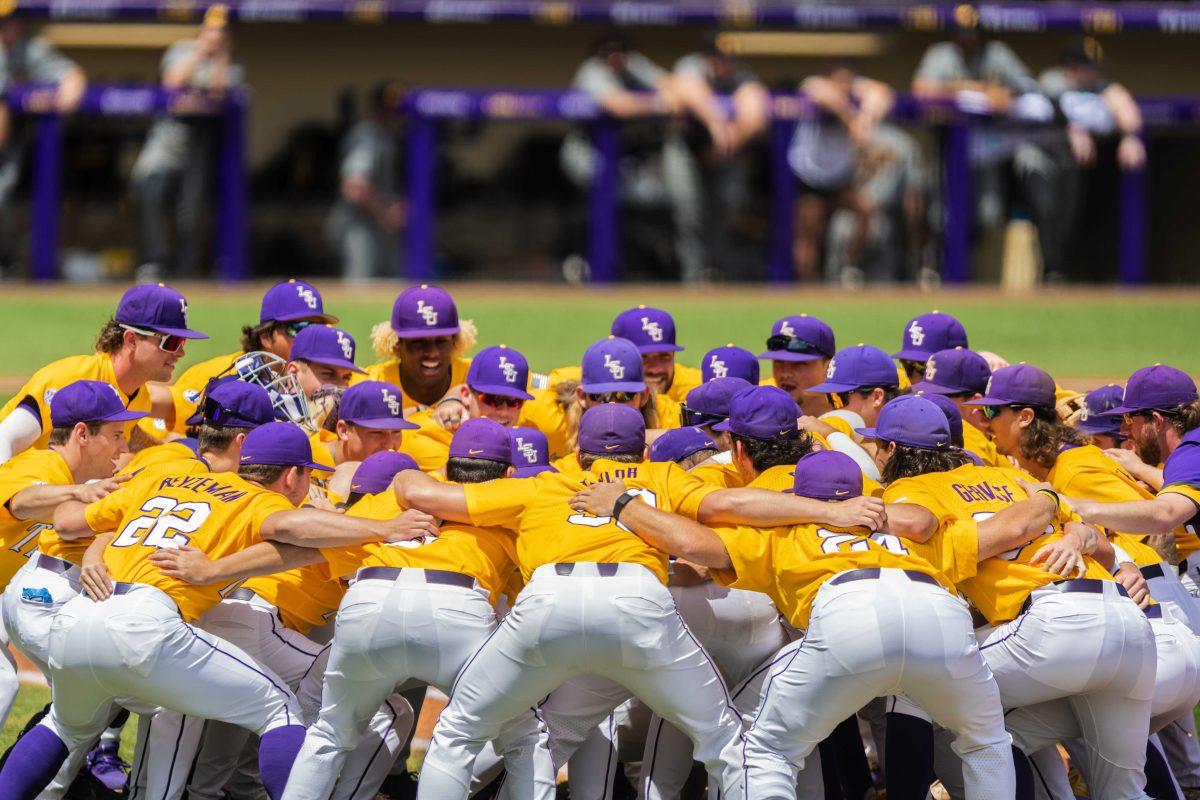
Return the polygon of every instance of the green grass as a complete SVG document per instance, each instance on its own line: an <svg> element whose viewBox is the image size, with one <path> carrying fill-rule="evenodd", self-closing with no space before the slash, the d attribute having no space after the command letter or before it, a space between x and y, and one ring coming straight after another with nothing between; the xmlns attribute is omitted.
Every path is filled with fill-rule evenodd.
<svg viewBox="0 0 1200 800"><path fill-rule="evenodd" d="M906 319L935 307L959 317L968 329L972 346L997 352L1013 362L1024 361L1042 366L1058 377L1124 377L1138 367L1160 360L1200 375L1200 314L1196 314L1199 296L1188 292L1121 295L1097 292L1047 294L1031 298L1009 298L997 292L947 293L934 297L899 291L852 296L829 293L716 287L701 293L663 287L627 288L603 293L561 288L468 286L455 289L462 317L476 320L482 343L505 343L524 352L536 370L577 362L585 345L606 333L614 313L640 301L670 309L676 317L680 343L688 347L680 361L693 364L707 348L730 342L758 351L762 346L772 322L781 315L804 312L824 318L836 331L839 347L865 341L895 351ZM0 322L10 334L0 339L0 376L20 379L53 358L85 352L119 296L119 287L93 289L18 289L0 298ZM260 287L225 291L208 287L191 291L191 324L212 334L211 340L190 343L183 366L236 348L241 325L256 320ZM373 361L368 338L371 325L387 318L399 283L371 288L327 291L327 308L341 316L343 326L358 339L360 365Z"/></svg>
<svg viewBox="0 0 1200 800"><path fill-rule="evenodd" d="M50 700L50 690L46 687L27 684L22 684L9 716L0 732L0 752L6 750L13 742L31 716L42 709ZM131 715L122 735L120 753L122 758L131 764L136 737L137 715Z"/></svg>

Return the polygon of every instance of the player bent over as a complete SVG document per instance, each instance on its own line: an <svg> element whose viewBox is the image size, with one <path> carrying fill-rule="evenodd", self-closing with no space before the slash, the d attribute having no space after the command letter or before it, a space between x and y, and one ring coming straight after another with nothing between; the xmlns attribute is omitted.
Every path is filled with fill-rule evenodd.
<svg viewBox="0 0 1200 800"><path fill-rule="evenodd" d="M105 568L82 576L82 584L101 601L80 596L63 606L52 625L49 653L54 697L49 715L18 742L0 774L0 799L32 799L50 780L70 749L102 731L116 704L147 712L158 706L245 726L262 736L259 761L264 784L271 798L279 798L303 735L295 697L278 678L258 666L246 653L190 624L220 600L218 588L192 586L164 576L149 560L156 549L191 545L217 558L264 540L306 540L317 546L389 537L399 539L426 534L429 526L409 526L406 521L369 524L335 514L296 507L307 495L313 463L307 435L291 423L271 423L248 434L243 444L238 473L180 476L146 475L90 506L66 502L55 512L55 526L69 531L85 527L106 535Z"/></svg>
<svg viewBox="0 0 1200 800"><path fill-rule="evenodd" d="M743 526L711 529L635 501L625 503L620 521L656 548L709 567L718 583L768 593L794 626L807 629L804 640L773 666L739 760L745 776L747 798L796 798L797 767L839 723L875 697L902 691L918 698L942 724L956 733L955 748L965 762L969 798L1012 798L1016 784L998 689L972 635L970 613L952 593L952 584L933 564L910 551L898 537L858 527L799 525L759 529ZM862 494L862 472L849 456L822 450L802 458L796 466L792 493L805 497L850 499ZM1053 510L1052 504L1031 502L1030 507L979 532L979 547L997 551L1045 525ZM612 513L624 497L621 486L596 485L582 491L577 500L592 514Z"/></svg>

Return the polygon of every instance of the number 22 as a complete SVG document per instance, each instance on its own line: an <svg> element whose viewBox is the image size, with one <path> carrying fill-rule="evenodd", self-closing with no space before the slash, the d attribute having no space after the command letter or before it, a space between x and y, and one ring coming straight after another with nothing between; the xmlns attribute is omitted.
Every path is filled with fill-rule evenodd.
<svg viewBox="0 0 1200 800"><path fill-rule="evenodd" d="M189 543L189 534L195 533L212 512L208 503L190 502L181 503L164 495L149 498L139 509L145 512L160 512L155 516L140 516L128 522L110 546L115 547L125 547L140 544L149 547L168 549L182 547Z"/></svg>

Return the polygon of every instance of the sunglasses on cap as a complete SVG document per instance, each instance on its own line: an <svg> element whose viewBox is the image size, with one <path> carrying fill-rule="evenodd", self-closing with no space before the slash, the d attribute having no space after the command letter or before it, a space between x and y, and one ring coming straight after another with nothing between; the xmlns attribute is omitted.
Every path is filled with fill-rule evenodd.
<svg viewBox="0 0 1200 800"><path fill-rule="evenodd" d="M622 404L629 403L638 398L640 393L623 391L614 391L597 394L588 393L586 396L591 402L600 404L615 403Z"/></svg>
<svg viewBox="0 0 1200 800"><path fill-rule="evenodd" d="M685 405L680 405L680 419L682 427L701 426L709 426L722 421L728 418L722 415L705 412L690 408Z"/></svg>
<svg viewBox="0 0 1200 800"><path fill-rule="evenodd" d="M121 327L136 334L147 337L158 339L158 347L161 351L172 354L180 352L186 343L186 339L182 336L166 334L139 328L130 325L122 324Z"/></svg>
<svg viewBox="0 0 1200 800"><path fill-rule="evenodd" d="M251 427L256 427L261 424L258 420L247 417L234 410L224 407L214 400L206 397L204 402L203 413L203 421L215 426L227 426L234 422L248 423Z"/></svg>
<svg viewBox="0 0 1200 800"><path fill-rule="evenodd" d="M985 419L992 420L1004 409L1010 409L1017 411L1021 409L1028 408L1034 412L1035 416L1047 419L1055 416L1054 409L1050 409L1033 406L1026 404L1005 404L1007 405L986 406L982 406L982 413Z"/></svg>
<svg viewBox="0 0 1200 800"><path fill-rule="evenodd" d="M783 334L777 334L767 338L766 345L768 351L785 351L791 353L820 353L819 348L814 344L800 337Z"/></svg>
<svg viewBox="0 0 1200 800"><path fill-rule="evenodd" d="M479 402L488 406L504 408L516 408L521 406L525 400L518 398L495 394L485 393L476 393Z"/></svg>
<svg viewBox="0 0 1200 800"><path fill-rule="evenodd" d="M283 327L283 331L290 337L295 338L300 331L313 324L312 322L305 321L287 322Z"/></svg>

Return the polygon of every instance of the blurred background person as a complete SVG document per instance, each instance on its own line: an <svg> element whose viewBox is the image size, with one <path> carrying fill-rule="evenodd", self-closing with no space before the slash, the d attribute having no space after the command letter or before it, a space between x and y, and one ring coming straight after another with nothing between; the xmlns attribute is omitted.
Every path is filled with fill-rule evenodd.
<svg viewBox="0 0 1200 800"><path fill-rule="evenodd" d="M178 117L165 115L156 120L134 165L133 176L139 209L142 253L137 279L149 282L169 273L173 278L198 278L206 247L205 227L208 179L221 121L211 117ZM167 49L160 66L161 86L169 90L200 89L220 95L244 83L243 67L233 62L227 6L219 4L207 8L196 38L177 42ZM166 217L173 215L176 243L173 259Z"/></svg>
<svg viewBox="0 0 1200 800"><path fill-rule="evenodd" d="M0 89L6 92L24 85L51 85L55 86L53 106L59 113L71 113L78 107L87 85L85 73L77 64L64 56L43 37L31 34L27 29L25 20L15 14L17 3L5 3L0 14ZM19 180L24 148L25 128L11 115L7 104L0 102L0 275L10 276L15 260L12 217L12 200Z"/></svg>
<svg viewBox="0 0 1200 800"><path fill-rule="evenodd" d="M828 276L848 287L858 287L864 279L860 263L872 210L868 196L863 192L858 177L858 166L865 146L893 105L894 93L883 83L861 76L849 62L834 62L820 75L810 77L801 83L800 91L819 108L821 114L799 121L789 151L789 163L801 186L801 195L796 205L796 235L793 252L794 265L799 279L806 281L819 280L822 245L829 216L835 209L845 209L853 215L853 228L845 237L841 249L842 261L839 272Z"/></svg>
<svg viewBox="0 0 1200 800"><path fill-rule="evenodd" d="M700 49L685 56L675 63L672 74L683 95L707 104L709 95L729 95L732 113L725 124L727 138L724 151L720 150L705 124L693 113L668 137L663 154L666 188L672 212L681 277L686 284L730 275L731 246L730 237L733 217L749 203L748 161L744 156L745 150L767 127L771 102L766 88L746 65L721 49L716 35L708 36Z"/></svg>
<svg viewBox="0 0 1200 800"><path fill-rule="evenodd" d="M664 147L668 133L663 116L689 112L709 138L707 151L712 159L725 160L732 151L730 126L707 80L696 80L695 69L682 81L638 51L625 35L616 31L604 33L593 43L591 54L577 69L570 87L591 95L604 111L620 120L619 192L622 206L639 210L669 207L667 184L664 173ZM577 129L566 135L560 154L560 163L569 180L581 190L590 187L597 170L597 155L585 130ZM564 274L569 281L585 279L587 271L570 258L564 264ZM679 264L693 264L688 269L703 271L693 265L704 261L678 249L682 239L677 236L674 257ZM655 249L661 231L649 231L649 249Z"/></svg>
<svg viewBox="0 0 1200 800"><path fill-rule="evenodd" d="M361 120L349 130L340 145L340 196L327 222L327 237L339 256L343 276L350 281L399 275L400 265L400 233L405 223L406 209L400 194L398 127L400 123L398 108L399 90L394 84L380 83L371 90L366 110Z"/></svg>
<svg viewBox="0 0 1200 800"><path fill-rule="evenodd" d="M1115 161L1121 171L1140 171L1145 165L1146 151L1140 135L1143 121L1140 109L1127 89L1121 84L1107 80L1102 71L1104 56L1102 45L1093 37L1077 37L1067 43L1062 52L1059 65L1042 73L1039 79L1041 89L1056 105L1066 124L1069 158L1060 158L1059 206L1064 232L1062 243L1065 253L1054 260L1070 270L1073 265L1067 262L1067 254L1075 251L1073 244L1079 233L1082 193L1101 152L1110 153L1115 142ZM1085 280L1096 278L1091 263L1087 263L1071 277ZM1064 279L1066 275L1047 271L1047 280ZM1077 262L1091 262L1076 255Z"/></svg>

